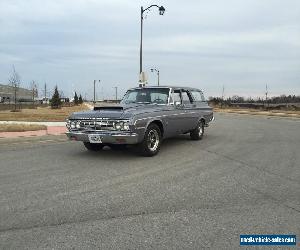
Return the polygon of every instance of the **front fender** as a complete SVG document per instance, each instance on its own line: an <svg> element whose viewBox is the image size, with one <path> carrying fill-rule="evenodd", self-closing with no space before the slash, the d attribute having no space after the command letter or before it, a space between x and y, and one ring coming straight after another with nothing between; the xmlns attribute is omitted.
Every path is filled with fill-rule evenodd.
<svg viewBox="0 0 300 250"><path fill-rule="evenodd" d="M159 117L145 117L143 118L136 118L133 123L134 128L134 132L138 134L139 136L139 142L141 142L143 140L146 130L150 123L156 122L160 122L162 126L163 131L165 127L165 122Z"/></svg>

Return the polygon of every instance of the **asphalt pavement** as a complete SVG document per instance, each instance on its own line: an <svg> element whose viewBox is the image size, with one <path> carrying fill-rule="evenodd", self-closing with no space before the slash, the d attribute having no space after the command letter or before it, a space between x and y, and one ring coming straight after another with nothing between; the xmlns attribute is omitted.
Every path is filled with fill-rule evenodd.
<svg viewBox="0 0 300 250"><path fill-rule="evenodd" d="M296 234L299 241L300 232L300 119L276 118L271 117L225 114L216 114L216 120L206 131L202 141L190 141L188 134L164 141L160 153L151 159L138 156L133 148L119 151L107 149L97 153L86 151L80 142L69 141L63 136L52 136L36 138L12 139L0 139L0 249L199 249L203 248L220 249L239 249L239 234Z"/></svg>

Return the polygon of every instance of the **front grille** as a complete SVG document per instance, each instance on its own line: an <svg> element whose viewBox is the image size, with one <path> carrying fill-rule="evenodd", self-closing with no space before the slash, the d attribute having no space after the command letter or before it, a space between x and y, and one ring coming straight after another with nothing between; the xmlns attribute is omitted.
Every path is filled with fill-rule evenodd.
<svg viewBox="0 0 300 250"><path fill-rule="evenodd" d="M115 130L114 127L114 121L103 121L87 120L83 120L85 121L80 121L80 129L78 130Z"/></svg>

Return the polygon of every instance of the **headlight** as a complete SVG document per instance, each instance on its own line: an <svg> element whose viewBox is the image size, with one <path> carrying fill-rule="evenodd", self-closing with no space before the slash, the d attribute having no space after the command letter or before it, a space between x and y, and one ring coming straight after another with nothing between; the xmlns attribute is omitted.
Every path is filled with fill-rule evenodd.
<svg viewBox="0 0 300 250"><path fill-rule="evenodd" d="M77 121L76 126L77 129L80 129L80 121Z"/></svg>
<svg viewBox="0 0 300 250"><path fill-rule="evenodd" d="M70 126L70 120L67 119L66 122L66 126L69 130Z"/></svg>
<svg viewBox="0 0 300 250"><path fill-rule="evenodd" d="M129 130L129 124L126 122L124 122L123 125L123 129L125 130Z"/></svg>
<svg viewBox="0 0 300 250"><path fill-rule="evenodd" d="M116 122L114 125L116 130L121 130L122 126L123 125L119 122Z"/></svg>
<svg viewBox="0 0 300 250"><path fill-rule="evenodd" d="M128 122L125 122L121 121L119 122L115 122L114 124L114 128L117 130L129 130L129 126Z"/></svg>
<svg viewBox="0 0 300 250"><path fill-rule="evenodd" d="M77 128L76 127L76 123L75 122L71 122L70 127L73 129Z"/></svg>

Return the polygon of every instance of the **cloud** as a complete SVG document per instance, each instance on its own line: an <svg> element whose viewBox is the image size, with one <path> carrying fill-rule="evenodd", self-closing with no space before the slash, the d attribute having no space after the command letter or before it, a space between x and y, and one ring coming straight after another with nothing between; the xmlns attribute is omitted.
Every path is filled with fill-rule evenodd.
<svg viewBox="0 0 300 250"><path fill-rule="evenodd" d="M159 16L155 8L150 11L144 21L144 70L159 66L163 83L177 84L200 85L211 93L219 93L220 86L226 83L226 89L234 94L236 89L243 93L258 93L267 80L276 92L300 94L300 3L296 0L283 1L279 0L229 0L225 2L220 0L205 1L193 0L182 3L167 0L158 2L166 7L165 16ZM113 90L109 86L118 83L122 90L136 85L139 62L139 5L148 6L153 2L147 1L140 2L115 0L108 1L90 0L27 0L1 0L0 7L0 82L6 82L13 63L21 73L23 81L28 82L33 79L54 84L58 82L65 93L72 93L72 86L82 92L86 92L85 86L96 77L102 79L102 84L108 88L107 93L113 95ZM155 76L149 73L150 82L155 82Z"/></svg>

